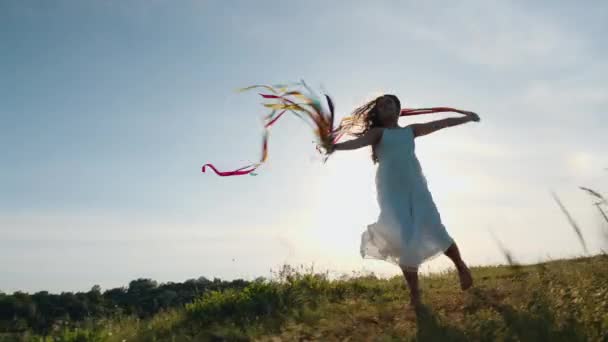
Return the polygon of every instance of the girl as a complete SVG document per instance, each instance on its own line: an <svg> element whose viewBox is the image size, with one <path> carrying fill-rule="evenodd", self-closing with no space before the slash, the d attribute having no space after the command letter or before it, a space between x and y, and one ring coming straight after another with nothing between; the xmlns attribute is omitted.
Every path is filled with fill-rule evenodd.
<svg viewBox="0 0 608 342"><path fill-rule="evenodd" d="M462 291L472 287L473 280L469 269L461 258L458 247L443 225L416 156L414 138L426 135L444 128L458 125L472 121L480 122L479 116L472 112L465 112L465 117L444 119L422 124L413 124L406 127L397 126L401 105L399 99L394 95L384 95L356 109L353 114L353 121L347 129L358 138L333 145L327 153L332 153L338 150L352 150L372 145L372 161L379 164L376 175L377 198L381 212L376 223L370 224L362 235L360 250L362 257L381 259L400 266L410 290L411 305L416 309L421 305L420 292L418 285L418 268L423 262L436 255L443 253L453 261L458 272Z"/></svg>

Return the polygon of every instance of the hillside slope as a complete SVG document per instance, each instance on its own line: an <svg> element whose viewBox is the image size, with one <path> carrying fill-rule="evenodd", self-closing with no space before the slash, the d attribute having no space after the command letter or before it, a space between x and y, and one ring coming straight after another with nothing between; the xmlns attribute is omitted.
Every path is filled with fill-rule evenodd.
<svg viewBox="0 0 608 342"><path fill-rule="evenodd" d="M300 272L288 267L282 271L280 281L253 283L243 291L229 291L209 293L184 309L157 315L153 320L137 324L115 334L113 340L239 340L282 341L305 340L342 341L464 340L577 341L608 341L608 255L555 261L535 265L480 267L472 269L476 282L475 287L466 293L460 292L455 272L429 276L421 279L425 306L417 315L407 307L407 291L401 278L397 277L386 280L367 277L329 281L322 275Z"/></svg>

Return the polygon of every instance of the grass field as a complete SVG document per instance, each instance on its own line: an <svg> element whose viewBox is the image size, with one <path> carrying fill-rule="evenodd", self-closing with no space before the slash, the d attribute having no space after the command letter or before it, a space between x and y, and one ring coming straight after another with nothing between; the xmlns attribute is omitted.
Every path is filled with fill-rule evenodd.
<svg viewBox="0 0 608 342"><path fill-rule="evenodd" d="M160 313L149 320L140 320L127 317L92 323L77 330L67 330L54 334L55 341L301 341L309 340L330 341L405 341L409 340L430 341L608 341L608 257L604 254L591 257L556 261L524 266L511 265L471 268L476 282L474 288L464 293L458 287L457 275L452 271L421 278L424 306L417 314L408 307L408 293L402 278L380 279L370 276L329 281L325 275L285 266L276 279L255 281L242 291L227 290L220 292L209 292L184 308ZM45 340L39 336L25 335L0 337L0 341Z"/></svg>

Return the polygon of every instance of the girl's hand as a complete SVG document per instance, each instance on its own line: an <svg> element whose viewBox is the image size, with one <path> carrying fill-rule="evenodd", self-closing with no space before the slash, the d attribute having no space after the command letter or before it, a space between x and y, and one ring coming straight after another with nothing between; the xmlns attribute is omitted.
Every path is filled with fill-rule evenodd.
<svg viewBox="0 0 608 342"><path fill-rule="evenodd" d="M471 121L478 122L480 121L480 119L479 115L471 111L466 111L465 114Z"/></svg>

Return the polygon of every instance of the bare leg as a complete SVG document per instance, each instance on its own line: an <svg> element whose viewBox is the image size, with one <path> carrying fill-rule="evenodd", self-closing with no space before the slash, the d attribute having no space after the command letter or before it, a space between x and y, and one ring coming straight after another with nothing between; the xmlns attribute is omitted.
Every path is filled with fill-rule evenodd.
<svg viewBox="0 0 608 342"><path fill-rule="evenodd" d="M459 274L460 282L462 290L466 290L472 286L473 282L470 270L462 259L458 248L455 242L445 251L445 255L449 257L453 261L456 268Z"/></svg>
<svg viewBox="0 0 608 342"><path fill-rule="evenodd" d="M415 308L420 307L421 303L420 293L418 281L418 272L416 271L407 270L405 267L402 267L402 271L406 280L408 286L410 291L410 304Z"/></svg>

